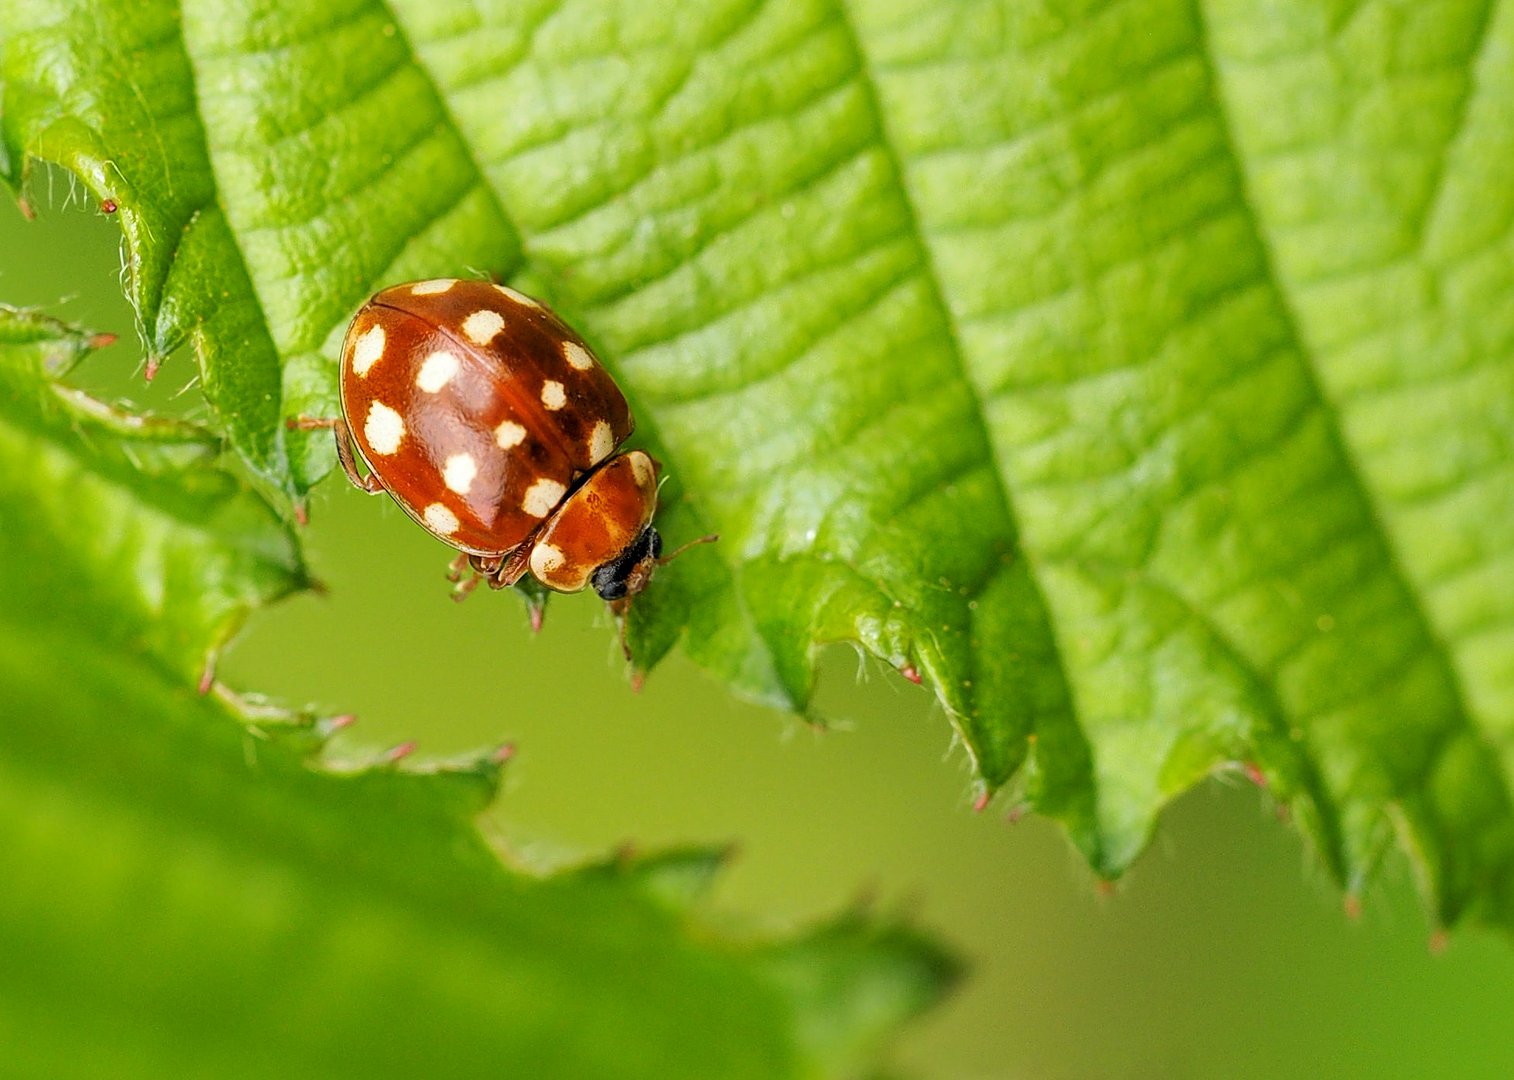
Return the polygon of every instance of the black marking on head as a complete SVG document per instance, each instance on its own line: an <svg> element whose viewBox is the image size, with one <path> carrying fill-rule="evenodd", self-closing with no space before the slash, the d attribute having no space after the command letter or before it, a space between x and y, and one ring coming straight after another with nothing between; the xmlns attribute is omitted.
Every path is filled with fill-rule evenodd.
<svg viewBox="0 0 1514 1080"><path fill-rule="evenodd" d="M597 568L592 575L591 582L595 590L603 600L612 601L625 598L631 591L628 587L631 577L646 563L654 565L663 548L660 534L649 524L626 549L613 559Z"/></svg>

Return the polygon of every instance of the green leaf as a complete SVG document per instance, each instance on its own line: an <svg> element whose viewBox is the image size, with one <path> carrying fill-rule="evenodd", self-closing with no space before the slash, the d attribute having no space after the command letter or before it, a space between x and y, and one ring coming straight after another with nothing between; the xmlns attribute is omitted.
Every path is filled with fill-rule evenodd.
<svg viewBox="0 0 1514 1080"><path fill-rule="evenodd" d="M298 578L286 536L262 502L219 467L203 432L109 409L51 381L89 347L88 335L34 315L0 311L0 520L45 526L67 505L88 516L64 522L47 564L7 527L0 539L0 810L0 1034L9 1074L58 1077L273 1076L805 1077L851 1075L874 1057L882 1037L952 983L957 965L926 939L884 920L848 915L788 940L764 941L713 932L687 911L693 884L714 870L709 853L679 852L540 877L507 867L473 824L495 793L503 753L422 767L381 758L345 764L320 756L335 722L190 690L176 668L219 637L228 611L267 600Z"/></svg>
<svg viewBox="0 0 1514 1080"><path fill-rule="evenodd" d="M55 621L62 632L136 654L177 674L196 679L253 608L309 585L301 556L287 525L247 485L214 464L222 451L219 436L185 422L126 413L52 380L72 368L91 347L90 335L45 317L0 306L0 493L8 526L0 531L0 554L6 606L15 613Z"/></svg>
<svg viewBox="0 0 1514 1080"><path fill-rule="evenodd" d="M638 609L631 638L648 664L677 642L747 695L798 708L809 702L817 645L844 639L931 681L987 789L1014 782L1013 796L1063 820L1100 874L1120 872L1147 841L1160 807L1207 775L1254 765L1347 888L1359 890L1396 836L1414 854L1437 918L1514 921L1514 405L1514 324L1509 295L1514 15L1485 2L1408 5L1217 0L729 2L665 9L623 2L243 2L117 5L4 0L3 131L10 176L29 155L63 163L120 204L144 327L201 328L208 386L282 363L282 414L332 409L335 345L345 317L377 283L475 270L510 276L551 300L596 343L633 398L644 437L674 477L664 529L674 541L717 530L722 540L671 565ZM283 462L276 416L220 411L248 460L297 493L330 465L327 446L296 441ZM213 299L241 310L267 341L228 348L210 324ZM196 204L218 225L188 263L176 240Z"/></svg>

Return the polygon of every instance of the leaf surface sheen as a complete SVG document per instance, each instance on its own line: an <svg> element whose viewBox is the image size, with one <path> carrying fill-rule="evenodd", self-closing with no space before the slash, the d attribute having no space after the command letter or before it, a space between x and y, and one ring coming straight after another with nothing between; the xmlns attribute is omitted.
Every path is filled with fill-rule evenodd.
<svg viewBox="0 0 1514 1080"><path fill-rule="evenodd" d="M169 70L165 92L122 95L91 52L64 93L43 61L81 45L48 4L6 0L5 164L14 177L25 153L64 163L146 221L177 221L210 191L224 228L197 280L252 281L258 329L281 364L282 415L333 408L335 349L347 316L378 283L474 270L514 278L550 300L597 345L637 406L640 435L669 466L669 539L717 528L722 542L667 568L632 630L648 663L677 641L746 694L803 708L817 642L848 640L931 679L984 781L1062 819L1101 874L1128 866L1166 802L1207 775L1254 761L1348 889L1359 890L1395 835L1414 852L1439 919L1514 920L1514 828L1508 783L1514 713L1514 320L1509 308L1512 129L1506 108L1514 16L1488 2L1279 5L1258 0L720 2L670 11L606 2L185 3L178 33L163 4L136 26L140 48L110 54L134 88ZM172 276L185 259L123 218L139 272L132 288L151 342L207 325L208 291ZM227 425L243 455L298 493L330 467L326 445L292 441L281 473L278 428Z"/></svg>

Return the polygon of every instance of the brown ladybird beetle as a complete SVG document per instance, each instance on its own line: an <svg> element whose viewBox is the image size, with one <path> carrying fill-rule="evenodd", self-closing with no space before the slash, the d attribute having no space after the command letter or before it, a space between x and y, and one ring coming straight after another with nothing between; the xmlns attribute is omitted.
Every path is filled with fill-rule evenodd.
<svg viewBox="0 0 1514 1080"><path fill-rule="evenodd" d="M508 287L477 280L441 279L398 285L377 293L357 312L345 336L340 371L341 420L294 420L296 428L333 427L340 464L351 481L369 494L385 491L420 525L459 552L449 575L454 582L470 566L474 575L457 587L459 599L484 579L494 588L512 586L528 572L551 591L578 592L591 584L620 620L621 644L627 655L624 617L632 597L645 588L655 569L691 545L661 558L662 540L651 522L657 505L657 463L642 450L616 451L635 426L622 393L582 339L543 304Z"/></svg>

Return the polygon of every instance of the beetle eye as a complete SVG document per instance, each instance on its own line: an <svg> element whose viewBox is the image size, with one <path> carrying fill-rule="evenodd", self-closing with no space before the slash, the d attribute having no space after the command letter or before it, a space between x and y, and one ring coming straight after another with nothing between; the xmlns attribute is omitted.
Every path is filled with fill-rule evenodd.
<svg viewBox="0 0 1514 1080"><path fill-rule="evenodd" d="M616 576L616 570L620 568L619 562L604 565L595 571L592 578L592 584L598 595L607 602L624 598L627 594L627 580L624 574Z"/></svg>

